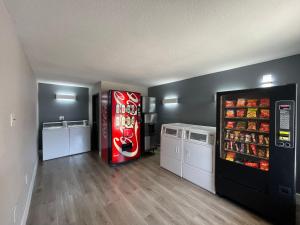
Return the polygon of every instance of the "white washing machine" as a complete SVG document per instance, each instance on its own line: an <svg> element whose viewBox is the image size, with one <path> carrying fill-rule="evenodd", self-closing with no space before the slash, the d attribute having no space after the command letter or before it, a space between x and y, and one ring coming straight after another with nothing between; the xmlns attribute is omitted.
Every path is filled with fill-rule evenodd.
<svg viewBox="0 0 300 225"><path fill-rule="evenodd" d="M48 160L56 158L63 157L69 155L69 128L64 126L56 126L54 127L44 127L42 131L43 143L43 161Z"/></svg>
<svg viewBox="0 0 300 225"><path fill-rule="evenodd" d="M161 134L160 157L160 166L172 172L181 177L182 177L182 166L183 144L183 140L185 132L187 128L187 127L192 126L189 124L177 123L174 123L170 124L163 124L161 128Z"/></svg>
<svg viewBox="0 0 300 225"><path fill-rule="evenodd" d="M215 172L215 142L216 128L204 126L193 125L186 129L183 142L183 151L182 172L182 176L186 179L199 186L215 194L215 182L214 178Z"/></svg>

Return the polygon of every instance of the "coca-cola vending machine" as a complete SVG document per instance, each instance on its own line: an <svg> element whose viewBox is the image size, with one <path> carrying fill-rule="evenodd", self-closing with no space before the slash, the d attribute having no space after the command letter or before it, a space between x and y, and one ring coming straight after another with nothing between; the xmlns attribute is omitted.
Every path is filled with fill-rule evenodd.
<svg viewBox="0 0 300 225"><path fill-rule="evenodd" d="M110 90L102 93L101 100L101 157L103 160L111 165L115 165L128 162L129 161L140 157L140 139L141 101L141 97L140 93L114 90Z"/></svg>

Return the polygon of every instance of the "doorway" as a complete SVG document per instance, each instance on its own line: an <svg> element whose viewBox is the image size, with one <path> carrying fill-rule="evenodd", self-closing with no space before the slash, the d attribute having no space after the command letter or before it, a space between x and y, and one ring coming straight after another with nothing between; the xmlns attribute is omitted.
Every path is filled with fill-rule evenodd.
<svg viewBox="0 0 300 225"><path fill-rule="evenodd" d="M94 151L98 151L99 153L99 122L100 124L99 117L99 94L96 94L92 96L92 116L93 120L92 125L92 150Z"/></svg>

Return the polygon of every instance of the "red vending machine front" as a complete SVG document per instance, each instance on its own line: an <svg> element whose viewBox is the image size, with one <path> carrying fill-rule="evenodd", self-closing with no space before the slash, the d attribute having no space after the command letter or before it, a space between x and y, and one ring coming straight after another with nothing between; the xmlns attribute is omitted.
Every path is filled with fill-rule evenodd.
<svg viewBox="0 0 300 225"><path fill-rule="evenodd" d="M101 115L102 119L101 146L102 151L101 152L102 159L110 164L114 165L127 162L140 157L140 117L141 97L139 93L133 92L111 90L106 93L102 93L102 110Z"/></svg>

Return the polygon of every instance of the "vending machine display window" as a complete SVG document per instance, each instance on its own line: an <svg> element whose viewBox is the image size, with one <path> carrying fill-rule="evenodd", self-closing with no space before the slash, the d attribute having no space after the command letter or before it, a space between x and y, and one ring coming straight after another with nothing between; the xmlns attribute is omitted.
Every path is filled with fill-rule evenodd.
<svg viewBox="0 0 300 225"><path fill-rule="evenodd" d="M225 96L227 95L221 97L221 121L220 119L221 147L220 156L222 159L264 171L269 171L269 164L270 152L269 147L270 141L269 137L270 127L270 98L263 96Z"/></svg>

